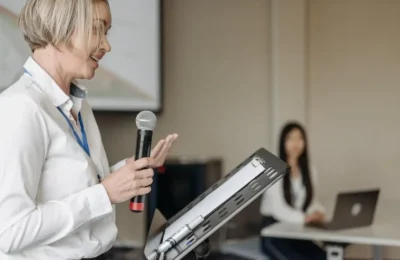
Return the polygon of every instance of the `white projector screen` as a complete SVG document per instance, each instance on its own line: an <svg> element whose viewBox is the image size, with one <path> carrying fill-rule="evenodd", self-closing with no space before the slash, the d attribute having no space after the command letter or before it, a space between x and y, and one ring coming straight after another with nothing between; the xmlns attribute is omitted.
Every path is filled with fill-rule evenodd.
<svg viewBox="0 0 400 260"><path fill-rule="evenodd" d="M90 80L80 81L89 89L88 100L95 111L131 111L150 110L158 113L162 108L162 97L161 36L161 0L109 0L112 16L112 27L108 36L112 49L102 60L94 78ZM22 66L31 53L21 34L17 25L17 16L27 0L0 0L0 92L8 87L19 78L23 71Z"/></svg>

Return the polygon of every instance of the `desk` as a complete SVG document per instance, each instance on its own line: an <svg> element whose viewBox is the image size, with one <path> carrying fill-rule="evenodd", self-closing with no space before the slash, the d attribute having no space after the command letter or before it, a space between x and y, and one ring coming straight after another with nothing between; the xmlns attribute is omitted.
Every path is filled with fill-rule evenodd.
<svg viewBox="0 0 400 260"><path fill-rule="evenodd" d="M400 235L396 227L392 224L376 224L370 227L350 229L335 231L331 231L297 225L296 225L278 223L265 228L260 232L262 236L285 238L294 239L313 240L336 243L364 244L373 246L374 256L373 260L382 260L382 246L395 246L400 247Z"/></svg>

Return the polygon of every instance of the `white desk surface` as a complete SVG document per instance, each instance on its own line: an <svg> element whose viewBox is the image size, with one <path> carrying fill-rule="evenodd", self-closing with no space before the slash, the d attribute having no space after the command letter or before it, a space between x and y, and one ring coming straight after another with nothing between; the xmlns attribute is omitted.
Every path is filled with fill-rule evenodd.
<svg viewBox="0 0 400 260"><path fill-rule="evenodd" d="M264 228L261 232L261 236L266 236L284 238L311 240L330 242L338 242L358 244L362 244L386 246L400 246L400 233L398 230L399 226L387 225L374 225L370 227L351 229L336 231L331 231L297 225L277 223L267 228Z"/></svg>
<svg viewBox="0 0 400 260"><path fill-rule="evenodd" d="M374 222L372 226L361 228L348 229L336 231L323 230L318 228L306 227L302 225L295 225L284 223L277 223L261 230L261 235L264 236L310 240L314 240L330 242L340 242L358 244L364 244L380 246L393 246L400 247L400 202L393 200L388 201L380 200L378 204Z"/></svg>

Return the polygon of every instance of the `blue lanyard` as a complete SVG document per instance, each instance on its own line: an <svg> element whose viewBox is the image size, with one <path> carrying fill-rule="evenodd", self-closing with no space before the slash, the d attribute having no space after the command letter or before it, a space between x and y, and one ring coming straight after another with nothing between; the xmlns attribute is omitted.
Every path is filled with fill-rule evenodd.
<svg viewBox="0 0 400 260"><path fill-rule="evenodd" d="M66 120L76 139L78 143L87 154L90 158L90 151L87 139L86 133L82 119L81 113L79 111L78 116L79 123L81 127L82 140L78 135L70 121L66 115L59 106L57 108ZM101 178L98 173L97 176L98 179L100 183L101 182ZM25 73L26 73L31 76L32 76L28 71L24 68Z"/></svg>
<svg viewBox="0 0 400 260"><path fill-rule="evenodd" d="M64 117L73 132L74 135L78 143L85 151L90 158L90 150L88 145L87 138L83 122L82 121L81 113L79 111L78 115L78 119L81 126L82 140L80 138L70 121L63 111L62 111L60 107L57 107L57 108Z"/></svg>

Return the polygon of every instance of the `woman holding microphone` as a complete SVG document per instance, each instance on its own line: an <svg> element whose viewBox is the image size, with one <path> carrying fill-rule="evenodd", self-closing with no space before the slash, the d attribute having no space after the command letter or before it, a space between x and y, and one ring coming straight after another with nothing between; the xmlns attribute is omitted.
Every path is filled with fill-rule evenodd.
<svg viewBox="0 0 400 260"><path fill-rule="evenodd" d="M113 167L109 166L99 130L91 108L86 100L87 90L76 81L76 79L92 79L102 59L111 49L107 39L107 33L111 27L111 16L107 0L27 0L17 20L26 41L34 54L24 64L24 73L19 80L0 95L0 119L2 124L0 134L0 260L30 260L105 259L100 256L111 248L116 238L117 232L115 221L114 205L128 200L133 197L149 193L153 175L152 169L162 165L177 135L169 135L155 146L150 157L137 160L131 158L122 161ZM141 170L149 165L150 169Z"/></svg>

